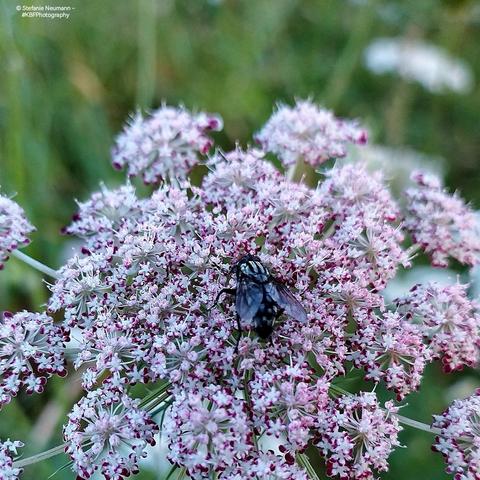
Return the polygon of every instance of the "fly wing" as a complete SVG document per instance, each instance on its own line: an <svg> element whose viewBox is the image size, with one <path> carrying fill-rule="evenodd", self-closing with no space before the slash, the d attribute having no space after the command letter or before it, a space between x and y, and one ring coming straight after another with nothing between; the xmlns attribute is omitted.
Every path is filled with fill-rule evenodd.
<svg viewBox="0 0 480 480"><path fill-rule="evenodd" d="M241 320L251 322L258 310L264 296L263 286L250 281L244 278L240 278L237 285L236 292L236 311Z"/></svg>
<svg viewBox="0 0 480 480"><path fill-rule="evenodd" d="M265 287L267 293L277 305L283 309L286 314L302 323L307 323L307 314L304 308L298 300L294 296L290 290L286 286L279 282L273 280Z"/></svg>

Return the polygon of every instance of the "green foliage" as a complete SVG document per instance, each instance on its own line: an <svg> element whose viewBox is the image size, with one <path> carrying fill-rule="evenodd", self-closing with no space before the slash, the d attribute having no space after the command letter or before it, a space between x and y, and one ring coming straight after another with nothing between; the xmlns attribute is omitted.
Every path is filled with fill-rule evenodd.
<svg viewBox="0 0 480 480"><path fill-rule="evenodd" d="M123 177L109 166L109 150L114 136L132 110L156 107L163 101L222 114L226 130L216 137L223 148L231 148L237 138L244 146L268 117L275 102L310 96L344 116L358 117L368 124L376 142L408 146L448 159L448 184L460 190L476 207L480 207L480 142L478 134L479 88L464 96L452 94L433 95L414 84L407 84L392 76L374 76L362 67L362 53L366 45L376 36L416 35L441 46L469 62L480 79L478 48L480 40L480 11L474 1L427 0L420 2L373 0L350 2L343 0L222 0L53 1L47 3L76 7L68 20L21 18L12 0L0 0L0 57L3 72L0 78L0 184L4 193L14 194L38 229L27 252L54 268L60 266L71 244L58 234L75 210L74 198L85 199L101 180L109 184L119 183ZM28 444L27 455L60 442L60 424L79 392L73 378L70 394L61 382L52 382L42 397L20 398L2 411L0 436L12 435ZM430 454L431 437L425 433L406 430L400 439L409 449L400 449L392 456L391 471L381 478L421 480L445 478L441 456ZM40 309L48 294L38 275L12 258L0 276L0 309ZM431 412L440 412L450 400L446 393L459 376L444 377L432 367L424 380L421 392L413 395L403 414L428 422ZM25 480L45 478L65 463L65 458L55 458L25 471ZM52 410L56 412L56 428L37 423ZM58 472L55 478L68 479L74 475L67 468ZM479 382L478 373L470 372L464 381ZM37 431L48 432L43 438L31 438ZM155 478L148 472L137 478ZM28 4L41 5L46 3L32 0Z"/></svg>

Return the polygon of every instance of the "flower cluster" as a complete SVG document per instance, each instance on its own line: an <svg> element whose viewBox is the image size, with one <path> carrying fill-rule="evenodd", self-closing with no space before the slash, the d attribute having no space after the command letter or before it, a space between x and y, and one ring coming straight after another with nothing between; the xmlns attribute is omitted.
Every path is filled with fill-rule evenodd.
<svg viewBox="0 0 480 480"><path fill-rule="evenodd" d="M365 63L368 69L377 74L393 72L405 79L411 81L416 81L426 89L434 93L440 93L449 90L459 93L467 93L471 90L473 83L473 74L469 65L460 59L456 59L440 48L434 45L412 39L390 38L378 38L369 45L365 52Z"/></svg>
<svg viewBox="0 0 480 480"><path fill-rule="evenodd" d="M387 312L381 316L370 314L360 320L360 326L352 340L353 349L352 359L357 367L363 367L366 372L366 378L375 382L384 381L387 387L395 391L399 400L412 391L416 390L419 386L426 363L431 360L431 352L423 343L422 330L417 326L412 324L397 312Z"/></svg>
<svg viewBox="0 0 480 480"><path fill-rule="evenodd" d="M14 467L12 455L17 455L17 449L23 447L23 443L19 441L12 441L8 440L0 443L0 480L16 480L22 472L21 468Z"/></svg>
<svg viewBox="0 0 480 480"><path fill-rule="evenodd" d="M458 284L447 286L442 286L434 283L414 286L409 294L395 301L401 310L405 311L411 322L417 324L431 349L433 354L442 359L443 368L446 372L461 369L465 366L477 366L480 360L480 314L478 310L478 305L467 297L467 285Z"/></svg>
<svg viewBox="0 0 480 480"><path fill-rule="evenodd" d="M363 393L356 396L344 396L332 402L327 409L320 412L320 438L317 444L327 459L327 474L332 475L338 475L340 479L374 479L373 469L380 471L386 471L388 467L387 459L393 449L399 445L397 437L400 428L396 416L397 409L390 401L385 405L385 409L381 409L373 393Z"/></svg>
<svg viewBox="0 0 480 480"><path fill-rule="evenodd" d="M473 265L479 263L480 253L480 230L476 216L462 199L455 195L449 195L444 189L438 177L419 171L412 173L412 180L416 183L416 187L409 188L405 193L407 199L405 227L411 234L414 241L431 257L433 265L443 267L448 265L448 258L452 257L464 264Z"/></svg>
<svg viewBox="0 0 480 480"><path fill-rule="evenodd" d="M63 233L71 235L75 235L86 241L82 249L96 249L100 246L94 243L90 245L89 239L95 235L108 235L120 228L123 222L135 222L141 211L139 198L135 195L135 188L129 183L114 190L108 189L105 185L101 184L101 191L93 194L88 202L80 204L80 212L74 216L74 224L63 229Z"/></svg>
<svg viewBox="0 0 480 480"><path fill-rule="evenodd" d="M301 160L313 166L317 166L329 159L344 157L347 152L346 148L349 143L364 144L367 140L367 133L354 122L336 118L331 111L320 108L308 100L298 101L295 106L280 105L261 131L257 133L256 139L265 151L275 153L285 167L289 167Z"/></svg>
<svg viewBox="0 0 480 480"><path fill-rule="evenodd" d="M169 452L168 457L173 464L179 464L186 467L191 478L207 478L212 476L212 472L222 472L228 467L234 464L241 464L253 448L252 431L250 430L244 401L233 397L229 391L216 386L207 387L200 393L180 392L171 409L168 419L164 425L164 430L169 440Z"/></svg>
<svg viewBox="0 0 480 480"><path fill-rule="evenodd" d="M280 441L286 455L271 458L276 472L297 472L290 462L313 440L319 427L318 414L327 406L330 380L343 371L348 351L355 344L346 334L351 314L359 316L384 305L380 292L400 265L408 265L408 257L400 245L403 237L396 223L399 210L379 176L371 176L362 165L337 167L317 191L288 181L255 150L238 150L213 157L201 187L193 187L188 183L161 185L150 198L138 199L131 185L115 191L104 189L81 206L68 231L86 240L83 254L69 260L52 289L49 307L52 311L64 310L65 325L79 329L79 352L74 365L86 365L83 375L85 389L95 389L105 371L113 384L167 380L172 384L173 402L167 427L172 462L186 467L191 475L200 477L210 471L247 478L264 463L265 449L260 453L252 447L252 431ZM272 344L264 344L252 334L252 324L244 323L240 326L248 335L238 337L234 303L226 296L216 305L217 293L228 284L228 272L243 253L257 253L275 276L296 292L304 291L300 299L309 316L305 326L285 315L275 328ZM400 378L409 386L415 381L406 374L390 381L392 388L404 391ZM320 373L316 373L307 360L311 354ZM216 434L210 438L206 425Z"/></svg>
<svg viewBox="0 0 480 480"><path fill-rule="evenodd" d="M0 194L0 270L8 259L9 253L29 243L28 235L35 229L26 218L23 209L17 203L6 197Z"/></svg>
<svg viewBox="0 0 480 480"><path fill-rule="evenodd" d="M272 480L307 480L309 478L305 472L291 461L285 461L284 456L276 455L271 450L252 457L248 459L240 465L236 465L232 468L228 468L226 472L222 475L222 479L229 480L259 479Z"/></svg>
<svg viewBox="0 0 480 480"><path fill-rule="evenodd" d="M48 377L55 374L65 376L67 372L64 351L65 343L68 339L68 333L64 328L53 323L53 319L45 314L32 313L24 311L14 314L5 311L0 321L0 406L4 405L17 395L21 388L25 388L28 394L42 392Z"/></svg>
<svg viewBox="0 0 480 480"><path fill-rule="evenodd" d="M212 140L208 137L207 132L222 129L222 120L217 116L203 113L193 114L182 108L163 106L146 118L139 113L134 116L121 135L119 135L112 151L113 164L115 168L121 169L126 167L129 176L136 176L141 174L145 183L157 183L161 180L167 179L184 178L194 165L198 163L198 155L207 153L213 145Z"/></svg>
<svg viewBox="0 0 480 480"><path fill-rule="evenodd" d="M138 407L138 401L132 399L119 388L111 384L107 384L101 389L91 392L80 400L74 407L64 428L64 437L67 444L67 452L72 458L74 467L80 478L87 479L91 477L95 471L100 470L107 479L114 480L121 480L126 476L137 473L139 460L145 456L145 449L147 445L155 445L154 437L158 430L157 426L146 412Z"/></svg>
<svg viewBox="0 0 480 480"><path fill-rule="evenodd" d="M379 173L370 173L363 162L336 164L315 188L289 180L272 165L259 148L218 152L205 159L209 170L198 186L191 185L188 172L210 145L204 130L220 126L204 116L194 117L184 110L163 107L147 120L138 119L118 138L113 163L127 166L131 175L141 172L148 183L162 181L146 197L140 197L130 182L114 190L104 186L83 204L64 233L80 237L83 247L58 270L48 303L48 314L63 315L63 327L55 326L46 314L24 323L22 314L5 317L3 363L8 374L4 388L9 398L20 381L40 390L43 383L34 377L48 364L51 373L63 373L63 342L69 329L75 329L74 367L81 370L85 395L71 412L64 433L74 469L82 479L101 471L106 478L119 480L137 471L139 462L158 429L152 419L161 410L169 460L193 478L297 480L306 478L306 448L313 445L325 460L329 474L345 480L372 479L376 471L386 471L389 453L398 445L398 417L391 401L381 406L374 393L346 394L332 401L332 392L338 392L337 378L347 374L351 366L364 369L367 381L382 382L401 399L419 387L425 364L441 356L447 371L473 364L478 352L478 314L464 287L421 286L393 305L385 304L384 289L400 268L409 268L413 262L403 244L408 229L416 239L431 238L433 224L451 234L448 254L474 263L472 242L453 233L454 227L434 218L412 221L424 199L410 192L409 216L403 225L401 210ZM340 121L309 102L299 102L295 108L280 107L259 135L259 142L286 166L303 161L315 166L330 157L345 155L346 142L363 143L366 135L353 123ZM239 288L238 261L248 254L258 257L252 267L260 270L259 261L269 273L259 297ZM252 311L277 312L264 340L251 316L240 314L241 297ZM130 397L129 386L144 383L163 392L141 404ZM425 249L432 255L440 249L433 238ZM428 206L447 195L440 189L436 201L427 194ZM289 300L281 305L280 292Z"/></svg>
<svg viewBox="0 0 480 480"><path fill-rule="evenodd" d="M436 440L433 448L444 456L447 464L447 472L454 475L455 480L478 480L480 476L480 390L477 390L473 395L465 399L457 400L441 415L434 416L433 427L440 430Z"/></svg>

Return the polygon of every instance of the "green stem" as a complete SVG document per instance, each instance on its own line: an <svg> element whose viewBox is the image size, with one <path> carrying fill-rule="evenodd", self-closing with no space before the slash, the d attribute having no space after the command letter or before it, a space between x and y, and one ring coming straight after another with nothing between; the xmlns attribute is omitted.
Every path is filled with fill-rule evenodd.
<svg viewBox="0 0 480 480"><path fill-rule="evenodd" d="M293 182L295 177L296 171L298 166L298 162L293 165L291 165L286 173L287 180Z"/></svg>
<svg viewBox="0 0 480 480"><path fill-rule="evenodd" d="M398 414L394 414L394 415L399 421L401 423L423 431L437 435L441 435L441 430L439 429L418 421L409 418Z"/></svg>
<svg viewBox="0 0 480 480"><path fill-rule="evenodd" d="M38 261L18 250L14 250L11 255L20 260L44 274L58 280L59 276L58 272Z"/></svg>
<svg viewBox="0 0 480 480"><path fill-rule="evenodd" d="M137 106L143 109L151 107L155 92L156 82L156 60L157 56L156 49L156 38L157 15L156 16L157 2L154 0L139 0L138 5L138 27L137 74Z"/></svg>
<svg viewBox="0 0 480 480"><path fill-rule="evenodd" d="M308 475L311 480L320 480L320 479L315 471L314 467L312 466L308 457L306 454L298 454L296 457L297 462L300 466L304 468Z"/></svg>
<svg viewBox="0 0 480 480"><path fill-rule="evenodd" d="M55 456L64 452L66 444L62 444L52 448L44 452L13 462L13 468L22 468L29 465L36 463Z"/></svg>
<svg viewBox="0 0 480 480"><path fill-rule="evenodd" d="M148 411L158 405L158 399L167 392L171 385L168 381L158 388L145 397L140 403L140 407ZM163 401L164 399L160 400Z"/></svg>
<svg viewBox="0 0 480 480"><path fill-rule="evenodd" d="M358 14L347 43L340 55L329 78L329 82L322 97L327 107L335 109L338 105L339 101L346 91L347 91L353 77L353 74L359 62L376 15L376 4L378 0L371 0L364 5Z"/></svg>
<svg viewBox="0 0 480 480"><path fill-rule="evenodd" d="M245 372L244 381L244 397L249 409L252 409L251 396L250 398L249 387L249 383L251 375L251 372L247 371ZM253 441L258 452L259 449L258 440L256 435L254 433L253 437Z"/></svg>
<svg viewBox="0 0 480 480"><path fill-rule="evenodd" d="M81 350L80 348L65 348L64 351L64 355L67 359L72 360L76 359Z"/></svg>

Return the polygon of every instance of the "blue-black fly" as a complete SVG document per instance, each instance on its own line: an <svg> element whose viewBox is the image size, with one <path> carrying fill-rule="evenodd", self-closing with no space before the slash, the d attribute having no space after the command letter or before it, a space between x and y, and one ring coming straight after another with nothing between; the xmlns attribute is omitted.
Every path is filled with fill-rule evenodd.
<svg viewBox="0 0 480 480"><path fill-rule="evenodd" d="M284 313L302 323L306 323L307 317L305 309L286 286L274 278L265 265L260 261L259 257L250 254L242 257L233 267L236 275L236 288L224 288L217 296L217 301L223 293L235 295L235 304L239 331L241 331L241 322L250 323L255 331L261 338L266 339L271 335L275 322L280 315Z"/></svg>

